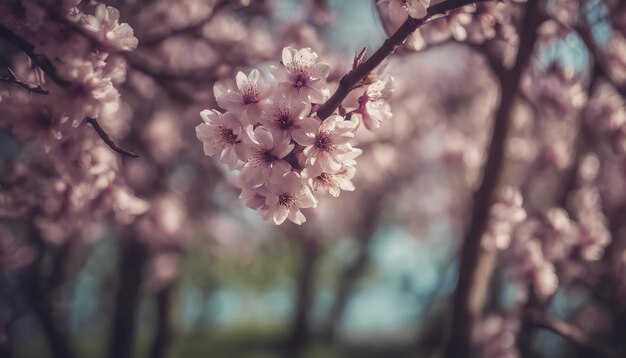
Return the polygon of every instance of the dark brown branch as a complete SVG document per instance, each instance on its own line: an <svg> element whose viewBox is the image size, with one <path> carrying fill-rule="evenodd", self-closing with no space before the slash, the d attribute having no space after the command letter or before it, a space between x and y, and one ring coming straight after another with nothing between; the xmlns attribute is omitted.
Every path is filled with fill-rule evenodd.
<svg viewBox="0 0 626 358"><path fill-rule="evenodd" d="M448 0L429 7L426 16L420 19L408 18L381 46L374 54L356 68L347 73L339 82L339 86L335 92L317 111L319 118L324 119L330 116L339 106L354 87L356 85L379 65L401 45L412 33L429 19L436 15L443 14L448 11L462 7L466 5L490 0Z"/></svg>
<svg viewBox="0 0 626 358"><path fill-rule="evenodd" d="M514 67L502 78L500 104L497 110L486 163L483 172L481 184L474 194L471 221L461 247L459 275L453 303L453 324L447 353L449 357L474 357L478 335L477 325L480 322L496 256L494 252L486 251L480 243L487 224L493 196L502 172L506 140L512 111L523 72L530 61L536 39L536 30L539 24L538 16L539 0L528 0L520 35L521 39Z"/></svg>
<svg viewBox="0 0 626 358"><path fill-rule="evenodd" d="M538 310L532 310L524 312L535 327L545 329L550 331L574 343L582 348L593 351L604 357L618 357L617 353L604 346L597 344L587 334L577 327L569 323L555 317L550 316Z"/></svg>
<svg viewBox="0 0 626 358"><path fill-rule="evenodd" d="M30 92L45 95L49 94L49 91L45 89L38 85L36 87L24 82L18 78L17 74L13 71L8 63L3 59L1 61L7 72L8 76L4 77L0 77L0 81L11 83L19 86L25 89Z"/></svg>
<svg viewBox="0 0 626 358"><path fill-rule="evenodd" d="M15 46L30 57L38 67L42 69L46 75L63 88L67 89L71 88L72 83L58 76L56 69L50 61L44 57L34 53L34 46L27 41L8 29L0 25L0 38ZM100 125L95 118L88 118L84 120L92 126L103 141L114 151L121 154L132 157L138 157L138 155L130 151L121 148L117 145L114 142L106 132Z"/></svg>
<svg viewBox="0 0 626 358"><path fill-rule="evenodd" d="M114 142L106 132L100 125L96 119L90 117L85 119L85 122L89 123L104 142L114 151L120 154L131 157L136 158L140 156L127 150L120 147Z"/></svg>
<svg viewBox="0 0 626 358"><path fill-rule="evenodd" d="M62 87L66 88L70 86L71 82L59 77L53 64L49 60L42 56L35 54L33 45L21 37L5 27L0 25L0 38L11 44L29 56L37 66L43 70L53 81Z"/></svg>

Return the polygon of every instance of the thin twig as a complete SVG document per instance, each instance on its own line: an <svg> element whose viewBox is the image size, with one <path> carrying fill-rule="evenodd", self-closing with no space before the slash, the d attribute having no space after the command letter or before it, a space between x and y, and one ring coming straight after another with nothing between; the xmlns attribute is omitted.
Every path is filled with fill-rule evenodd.
<svg viewBox="0 0 626 358"><path fill-rule="evenodd" d="M43 70L54 82L65 88L71 87L72 83L62 78L58 75L54 66L48 59L42 56L35 54L33 45L4 26L0 25L0 38L11 44L29 56L37 66Z"/></svg>
<svg viewBox="0 0 626 358"><path fill-rule="evenodd" d="M131 157L136 158L140 156L127 150L120 147L114 142L102 127L101 127L96 118L89 117L84 120L88 123L94 128L96 132L105 143L114 151L120 154Z"/></svg>
<svg viewBox="0 0 626 358"><path fill-rule="evenodd" d="M0 38L13 45L29 56L39 68L55 82L68 91L72 87L72 83L58 76L55 66L46 58L34 53L34 46L18 35L6 28L0 25ZM84 121L92 125L92 126L103 141L114 151L121 154L132 157L138 157L138 155L130 151L121 148L117 145L114 142L98 122L95 118L86 118Z"/></svg>
<svg viewBox="0 0 626 358"><path fill-rule="evenodd" d="M50 92L39 85L35 86L32 86L25 82L19 79L17 75L11 68L9 64L3 59L1 61L7 72L8 76L4 77L0 77L0 81L12 83L17 85L25 89L30 92L38 94L46 95Z"/></svg>
<svg viewBox="0 0 626 358"><path fill-rule="evenodd" d="M419 27L432 17L466 5L490 0L448 0L429 7L426 14L423 18L417 19L409 17L381 46L372 56L362 63L356 68L347 73L339 82L339 86L333 95L317 110L317 114L322 120L328 117L339 107L341 103L355 86L390 55Z"/></svg>
<svg viewBox="0 0 626 358"><path fill-rule="evenodd" d="M617 353L604 346L597 344L584 332L579 328L567 322L555 317L546 314L538 310L530 310L525 312L532 324L538 328L542 328L550 331L582 347L596 352L605 357L618 357Z"/></svg>

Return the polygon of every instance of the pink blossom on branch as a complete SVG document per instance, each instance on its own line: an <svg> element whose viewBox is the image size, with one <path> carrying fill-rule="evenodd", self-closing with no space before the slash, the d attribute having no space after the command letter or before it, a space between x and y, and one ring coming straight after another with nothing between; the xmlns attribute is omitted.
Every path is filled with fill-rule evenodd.
<svg viewBox="0 0 626 358"><path fill-rule="evenodd" d="M291 169L291 165L283 159L293 150L295 145L290 141L290 137L272 134L269 130L264 127L258 127L252 130L252 126L248 126L246 130L247 135L246 146L241 150L243 159L246 163L241 170L242 181L246 185L254 187L259 186L265 183L281 183L282 179Z"/></svg>
<svg viewBox="0 0 626 358"><path fill-rule="evenodd" d="M365 89L357 88L351 92L344 102L344 107L347 111L351 111L352 115L356 118L363 121L366 128L371 131L380 128L381 123L390 119L393 115L391 111L391 107L387 101L391 95L392 89L392 80L389 76L369 84Z"/></svg>
<svg viewBox="0 0 626 358"><path fill-rule="evenodd" d="M333 115L322 122L314 118L307 118L303 120L299 128L295 129L292 133L294 140L299 144L305 147L303 153L306 158L307 163L313 165L318 163L322 170L329 172L337 172L341 167L341 161L339 156L350 152L354 149L348 142L354 138L355 122L345 121L344 118L338 115Z"/></svg>
<svg viewBox="0 0 626 358"><path fill-rule="evenodd" d="M329 97L329 93L326 81L330 68L327 63L318 61L318 55L309 48L297 50L290 47L285 47L282 53L282 68L275 66L270 67L272 73L279 82L278 89L281 93L291 98L295 98L316 103L321 103Z"/></svg>
<svg viewBox="0 0 626 358"><path fill-rule="evenodd" d="M363 118L369 128L376 128L381 120L390 118L389 105L384 101L390 90L390 83L387 78L379 81L374 74L368 78L373 82L360 93L360 104L355 107L354 118L350 120L351 115L333 115L322 121L316 117L314 105L328 97L326 79L329 68L328 64L318 61L317 55L309 48L300 49L284 48L282 59L283 68L270 67L279 82L264 84L260 70L252 69L249 75L239 72L236 77L238 90L231 90L215 85L214 92L219 106L226 110L224 114L216 110L205 110L200 113L204 123L196 126L196 135L203 144L205 154L209 156L220 154L222 162L229 165L231 170L238 170L237 184L242 189L240 197L248 207L260 211L265 219L272 219L275 224L281 224L287 219L301 225L306 219L299 209L314 207L318 204L315 195L325 192L336 198L342 190L351 191L355 189L352 179L356 172L356 158L363 152L350 144L354 137L359 121L357 117Z"/></svg>
<svg viewBox="0 0 626 358"><path fill-rule="evenodd" d="M127 51L134 50L138 44L138 39L134 37L133 30L128 24L124 23L120 24L119 22L120 13L116 8L102 4L98 4L93 15L89 15L83 16L80 20L80 24L88 31L94 34L101 43L106 46L115 50L120 50Z"/></svg>
<svg viewBox="0 0 626 358"><path fill-rule="evenodd" d="M284 177L282 184L268 184L267 187L270 192L266 198L266 203L272 219L277 226L283 223L287 218L294 223L300 225L307 220L300 210L302 208L313 208L317 206L317 200L306 183L302 179L296 172L291 172Z"/></svg>
<svg viewBox="0 0 626 358"><path fill-rule="evenodd" d="M215 110L203 110L200 114L204 122L196 127L196 137L203 143L204 153L209 156L220 154L220 159L222 163L227 164L229 168L233 169L239 166L239 158L236 152L243 149L243 129L239 119L234 113L230 112L223 114Z"/></svg>
<svg viewBox="0 0 626 358"><path fill-rule="evenodd" d="M221 108L239 113L242 119L244 124L257 124L261 118L264 102L271 94L272 88L264 82L261 74L257 69L253 69L247 76L242 72L238 72L236 76L236 82L237 90L230 89L226 89L219 85L214 86L214 93L218 104Z"/></svg>
<svg viewBox="0 0 626 358"><path fill-rule="evenodd" d="M388 7L389 15L391 19L394 23L399 23L405 21L409 16L417 19L424 17L427 13L427 9L430 3L430 0L382 0L381 3L388 3Z"/></svg>

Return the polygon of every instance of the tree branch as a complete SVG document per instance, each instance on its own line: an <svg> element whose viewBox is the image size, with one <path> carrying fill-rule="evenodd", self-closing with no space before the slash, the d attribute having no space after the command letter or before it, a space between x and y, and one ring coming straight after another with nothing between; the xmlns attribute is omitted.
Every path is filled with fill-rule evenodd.
<svg viewBox="0 0 626 358"><path fill-rule="evenodd" d="M71 82L59 77L53 64L45 57L35 54L34 50L34 46L27 41L4 26L0 25L0 38L22 51L31 58L36 65L40 68L55 82L62 87L67 88L72 84Z"/></svg>
<svg viewBox="0 0 626 358"><path fill-rule="evenodd" d="M423 18L417 19L409 17L389 38L385 40L381 46L372 56L362 63L356 68L347 73L340 81L339 86L335 92L317 111L319 118L323 120L328 117L335 111L357 83L364 78L379 65L401 45L412 33L429 19L436 15L443 14L448 11L471 4L490 0L448 0L429 7L426 14Z"/></svg>
<svg viewBox="0 0 626 358"><path fill-rule="evenodd" d="M536 30L539 24L538 12L539 8L539 0L528 0L520 35L521 39L514 67L502 78L500 102L496 115L486 163L483 170L482 181L473 198L472 218L461 248L459 276L454 298L453 314L454 320L447 353L449 357L471 357L475 355L475 350L478 339L478 327L483 311L486 296L496 257L495 251L486 251L480 243L489 218L489 208L502 171L506 140L511 115L523 71L529 63L536 40Z"/></svg>
<svg viewBox="0 0 626 358"><path fill-rule="evenodd" d="M114 151L120 154L131 157L136 158L140 156L130 151L124 149L118 146L110 137L102 127L101 127L96 118L89 117L85 119L85 122L89 123L104 142L106 144Z"/></svg>
<svg viewBox="0 0 626 358"><path fill-rule="evenodd" d="M72 83L60 77L57 73L55 66L45 57L35 54L33 45L18 35L6 28L0 25L0 38L13 45L31 58L38 67L42 69L46 75L63 88L67 90L72 87ZM130 151L121 148L117 145L114 142L106 132L100 125L95 118L86 118L85 121L90 124L91 124L101 139L114 151L121 154L132 157L138 157L138 155ZM49 92L40 88L35 88L32 92L41 91L45 91L47 95ZM30 86L23 84L30 90L32 90ZM9 71L10 75L13 71Z"/></svg>
<svg viewBox="0 0 626 358"><path fill-rule="evenodd" d="M11 68L9 64L2 58L1 61L7 72L8 76L4 77L0 77L0 81L5 82L12 83L21 87L32 93L41 94L45 95L49 94L49 91L43 88L39 85L33 86L19 79L17 75Z"/></svg>
<svg viewBox="0 0 626 358"><path fill-rule="evenodd" d="M601 345L595 343L587 334L577 327L569 323L555 317L550 316L538 310L530 310L525 312L530 322L536 327L548 330L568 340L583 348L597 352L601 357L618 357L617 353Z"/></svg>

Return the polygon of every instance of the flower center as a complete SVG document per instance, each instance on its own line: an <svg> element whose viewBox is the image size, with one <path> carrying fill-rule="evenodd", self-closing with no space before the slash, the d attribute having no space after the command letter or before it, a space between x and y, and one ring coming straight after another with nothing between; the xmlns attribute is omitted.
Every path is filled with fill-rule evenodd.
<svg viewBox="0 0 626 358"><path fill-rule="evenodd" d="M295 86L296 88L300 88L306 85L306 79L302 74L298 74L295 79Z"/></svg>
<svg viewBox="0 0 626 358"><path fill-rule="evenodd" d="M243 89L242 94L243 100L243 104L247 105L257 103L259 102L259 91L258 86L256 83L252 83L248 82L246 86Z"/></svg>
<svg viewBox="0 0 626 358"><path fill-rule="evenodd" d="M292 125L292 124L289 117L286 115L282 115L277 119L277 123L280 129L286 130L290 128Z"/></svg>
<svg viewBox="0 0 626 358"><path fill-rule="evenodd" d="M331 147L332 142L331 138L328 132L322 132L316 136L314 143L314 146L320 150L327 150Z"/></svg>
<svg viewBox="0 0 626 358"><path fill-rule="evenodd" d="M286 207L290 207L295 206L295 195L292 193L281 193L283 194L279 195L278 200L279 204Z"/></svg>
<svg viewBox="0 0 626 358"><path fill-rule="evenodd" d="M315 178L315 186L318 187L322 187L326 188L331 187L335 185L335 181L332 175L327 173L321 173L320 175Z"/></svg>
<svg viewBox="0 0 626 358"><path fill-rule="evenodd" d="M235 144L239 142L236 135L234 134L232 129L230 128L224 127L220 127L220 139L224 142L228 144Z"/></svg>
<svg viewBox="0 0 626 358"><path fill-rule="evenodd" d="M260 162L267 165L272 163L277 160L278 160L278 158L268 150L265 150L259 153L259 158L258 158Z"/></svg>

